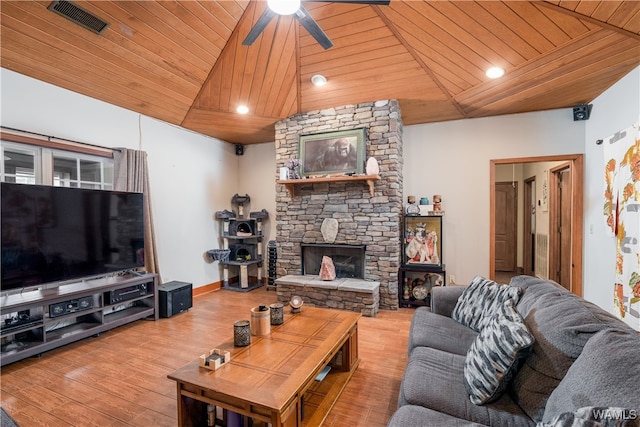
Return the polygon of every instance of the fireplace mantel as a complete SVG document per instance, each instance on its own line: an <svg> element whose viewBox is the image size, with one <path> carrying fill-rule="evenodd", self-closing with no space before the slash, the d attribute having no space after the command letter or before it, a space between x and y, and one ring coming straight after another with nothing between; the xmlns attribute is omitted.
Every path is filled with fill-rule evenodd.
<svg viewBox="0 0 640 427"><path fill-rule="evenodd" d="M277 184L282 184L286 186L290 194L291 198L295 198L295 186L299 185L319 183L356 182L367 182L369 188L369 192L372 197L374 196L374 187L375 181L380 179L380 175L362 175L360 176L345 176L329 177L307 178L284 180L277 180Z"/></svg>

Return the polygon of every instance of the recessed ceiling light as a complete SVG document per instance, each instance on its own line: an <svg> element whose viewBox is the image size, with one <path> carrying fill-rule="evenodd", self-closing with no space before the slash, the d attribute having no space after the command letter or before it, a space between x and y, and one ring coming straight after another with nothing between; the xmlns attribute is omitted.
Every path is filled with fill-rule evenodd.
<svg viewBox="0 0 640 427"><path fill-rule="evenodd" d="M248 107L244 105L241 105L237 107L236 111L240 114L246 114L249 112L249 108Z"/></svg>
<svg viewBox="0 0 640 427"><path fill-rule="evenodd" d="M280 15L290 15L296 12L300 7L300 0L267 0L268 7L274 12Z"/></svg>
<svg viewBox="0 0 640 427"><path fill-rule="evenodd" d="M324 76L320 74L316 74L311 77L311 82L316 86L324 86L327 82L327 78Z"/></svg>
<svg viewBox="0 0 640 427"><path fill-rule="evenodd" d="M493 79L502 77L505 73L504 69L500 67L492 67L488 69L487 68L486 73L487 77L491 78Z"/></svg>

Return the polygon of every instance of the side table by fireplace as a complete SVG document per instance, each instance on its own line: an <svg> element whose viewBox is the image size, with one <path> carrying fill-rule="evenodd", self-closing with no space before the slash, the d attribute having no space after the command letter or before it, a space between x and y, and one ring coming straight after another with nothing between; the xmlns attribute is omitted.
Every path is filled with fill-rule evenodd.
<svg viewBox="0 0 640 427"><path fill-rule="evenodd" d="M167 377L177 382L178 426L206 425L207 405L212 404L249 417L269 423L274 427L287 426L317 426L321 425L359 364L358 351L358 321L361 315L357 313L310 307L304 307L300 313L292 314L285 310L284 324L271 327L271 334L262 337L252 336L251 343L248 347L233 347L233 338L220 345L212 344L221 350L231 352L231 360L219 369L213 371L199 367L198 359L184 366ZM329 373L321 381L317 381L318 375L330 365Z"/></svg>

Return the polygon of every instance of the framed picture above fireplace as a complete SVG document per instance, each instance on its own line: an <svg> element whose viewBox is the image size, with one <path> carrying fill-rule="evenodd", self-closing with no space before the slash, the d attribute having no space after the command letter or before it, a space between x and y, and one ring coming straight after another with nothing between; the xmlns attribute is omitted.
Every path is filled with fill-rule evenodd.
<svg viewBox="0 0 640 427"><path fill-rule="evenodd" d="M301 176L308 177L343 174L347 175L360 174L364 173L364 166L366 151L366 128L357 128L359 129L346 130L304 135L299 136L299 157L302 161Z"/></svg>

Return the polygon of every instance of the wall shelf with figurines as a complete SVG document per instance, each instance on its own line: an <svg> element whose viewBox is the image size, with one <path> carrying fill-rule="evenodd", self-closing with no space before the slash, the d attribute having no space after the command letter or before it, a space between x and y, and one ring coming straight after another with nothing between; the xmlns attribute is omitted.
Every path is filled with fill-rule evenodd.
<svg viewBox="0 0 640 427"><path fill-rule="evenodd" d="M439 216L444 215L444 211L442 207L442 199L441 195L434 195L431 204L428 197L421 197L419 203L416 203L416 199L414 195L407 196L407 203L405 206L405 215L410 216Z"/></svg>

